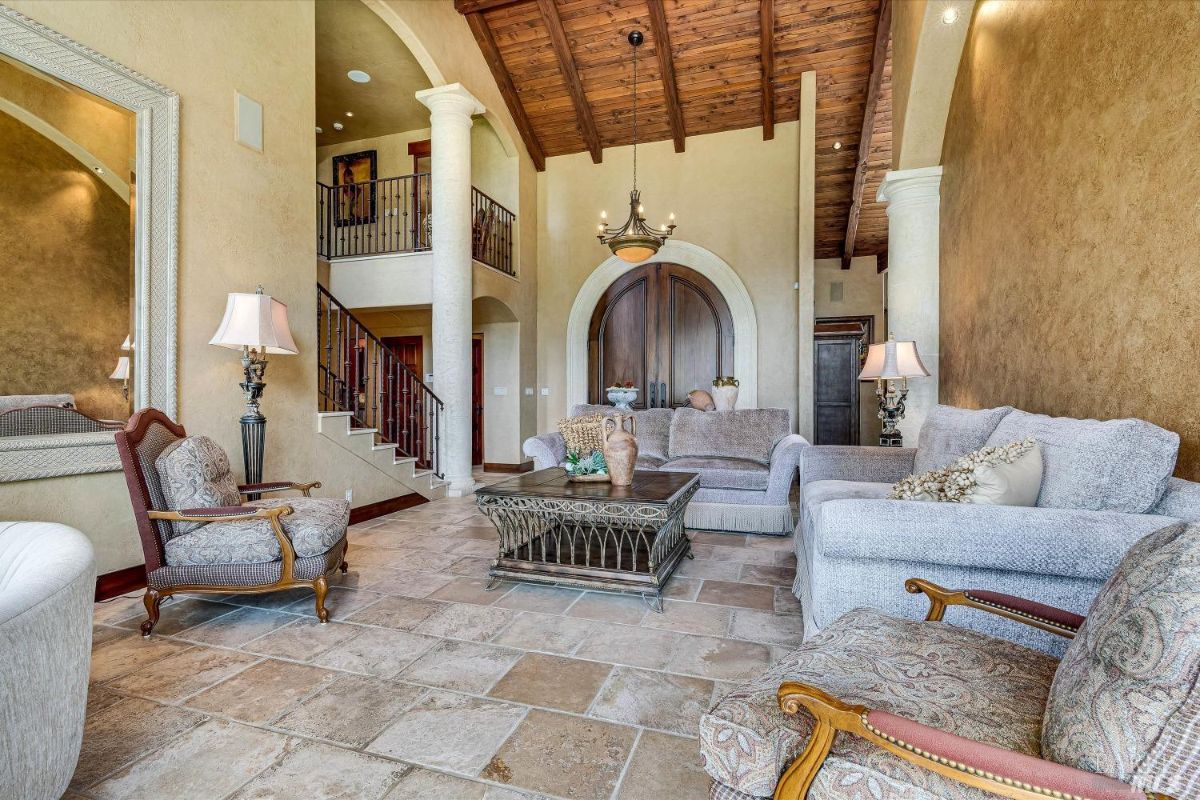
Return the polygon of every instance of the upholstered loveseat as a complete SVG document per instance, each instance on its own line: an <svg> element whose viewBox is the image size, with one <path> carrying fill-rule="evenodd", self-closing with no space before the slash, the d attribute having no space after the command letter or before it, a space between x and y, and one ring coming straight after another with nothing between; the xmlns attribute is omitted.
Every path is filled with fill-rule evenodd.
<svg viewBox="0 0 1200 800"><path fill-rule="evenodd" d="M803 437L790 433L789 413L783 409L752 409L721 412L703 412L689 408L670 409L656 408L634 412L639 453L636 469L693 472L700 475L700 488L689 505L685 521L688 528L783 535L790 533L793 525L789 495L796 478L801 451L809 446ZM524 453L534 459L537 470L561 465L568 455L562 435L556 432L529 438L524 444ZM570 416L619 413L613 406L575 405Z"/></svg>
<svg viewBox="0 0 1200 800"><path fill-rule="evenodd" d="M1031 596L1076 613L1083 613L1130 546L1145 534L1179 520L1200 521L1200 484L1173 478L1179 436L1144 421L1129 418L1104 422L1037 415L1006 407L973 411L938 405L921 430L917 448L842 447L820 446L805 448L801 466L801 517L795 540L798 563L794 592L801 602L806 635L812 636L851 608L870 607L917 619L925 612L919 599L894 592L908 578L918 574L942 585L983 586L1018 596ZM1038 440L1043 456L1043 480L1036 508L892 500L886 499L893 483L910 474L939 468L980 447L1020 441L1030 435ZM1058 655L1064 649L1060 640L1000 618L970 614L961 624Z"/></svg>

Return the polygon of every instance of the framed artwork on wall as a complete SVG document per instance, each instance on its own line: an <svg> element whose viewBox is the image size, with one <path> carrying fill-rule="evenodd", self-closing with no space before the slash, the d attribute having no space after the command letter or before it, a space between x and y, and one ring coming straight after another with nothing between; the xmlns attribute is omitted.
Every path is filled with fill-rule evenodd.
<svg viewBox="0 0 1200 800"><path fill-rule="evenodd" d="M374 223L376 219L376 206L377 150L368 150L355 153L334 156L332 160L334 186L337 197L335 223L338 227Z"/></svg>

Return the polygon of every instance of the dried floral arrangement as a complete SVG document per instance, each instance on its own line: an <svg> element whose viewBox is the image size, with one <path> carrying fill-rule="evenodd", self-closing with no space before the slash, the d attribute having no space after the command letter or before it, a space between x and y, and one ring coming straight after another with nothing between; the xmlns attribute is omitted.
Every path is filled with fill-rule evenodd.
<svg viewBox="0 0 1200 800"><path fill-rule="evenodd" d="M1037 444L1036 439L1030 436L1024 440L1001 446L986 447L966 455L944 468L906 477L893 486L887 499L908 500L920 500L938 502L964 502L972 493L977 485L975 471L979 467L993 466L1000 463L1011 464L1023 456Z"/></svg>
<svg viewBox="0 0 1200 800"><path fill-rule="evenodd" d="M626 381L619 381L615 382L610 386L606 387L607 390L613 390L638 391L633 381Z"/></svg>
<svg viewBox="0 0 1200 800"><path fill-rule="evenodd" d="M740 385L738 380L731 376L716 377L711 384L715 387L724 387L729 386L736 387Z"/></svg>

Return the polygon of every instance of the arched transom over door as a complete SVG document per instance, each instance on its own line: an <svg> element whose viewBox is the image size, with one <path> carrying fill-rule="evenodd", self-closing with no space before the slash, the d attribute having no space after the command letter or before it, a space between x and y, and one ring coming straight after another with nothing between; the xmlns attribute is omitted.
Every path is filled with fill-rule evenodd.
<svg viewBox="0 0 1200 800"><path fill-rule="evenodd" d="M630 380L640 390L635 408L686 406L688 393L695 388L710 388L714 377L734 374L734 331L730 310L723 296L706 277L687 267L667 262L638 266L614 282L596 305L589 329L588 397L591 403L606 403L604 388Z"/></svg>

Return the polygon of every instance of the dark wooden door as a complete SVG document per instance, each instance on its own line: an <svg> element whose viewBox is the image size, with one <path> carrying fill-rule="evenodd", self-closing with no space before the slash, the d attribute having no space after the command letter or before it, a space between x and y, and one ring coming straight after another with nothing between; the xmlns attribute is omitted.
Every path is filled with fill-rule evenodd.
<svg viewBox="0 0 1200 800"><path fill-rule="evenodd" d="M691 389L711 387L713 377L734 375L732 318L724 298L709 280L695 271L677 264L642 264L613 283L596 306L589 329L589 402L606 403L605 387L630 380L640 391L634 408L684 406Z"/></svg>
<svg viewBox="0 0 1200 800"><path fill-rule="evenodd" d="M484 463L483 435L484 431L483 406L483 341L481 336L475 336L472 341L472 465L480 465Z"/></svg>
<svg viewBox="0 0 1200 800"><path fill-rule="evenodd" d="M814 414L814 445L856 445L860 443L859 374L866 351L873 334L873 317L817 319L814 331L814 371L813 392Z"/></svg>
<svg viewBox="0 0 1200 800"><path fill-rule="evenodd" d="M395 336L382 338L383 343L395 353L401 362L415 374L419 380L424 381L423 368L423 336L415 335L413 336Z"/></svg>

